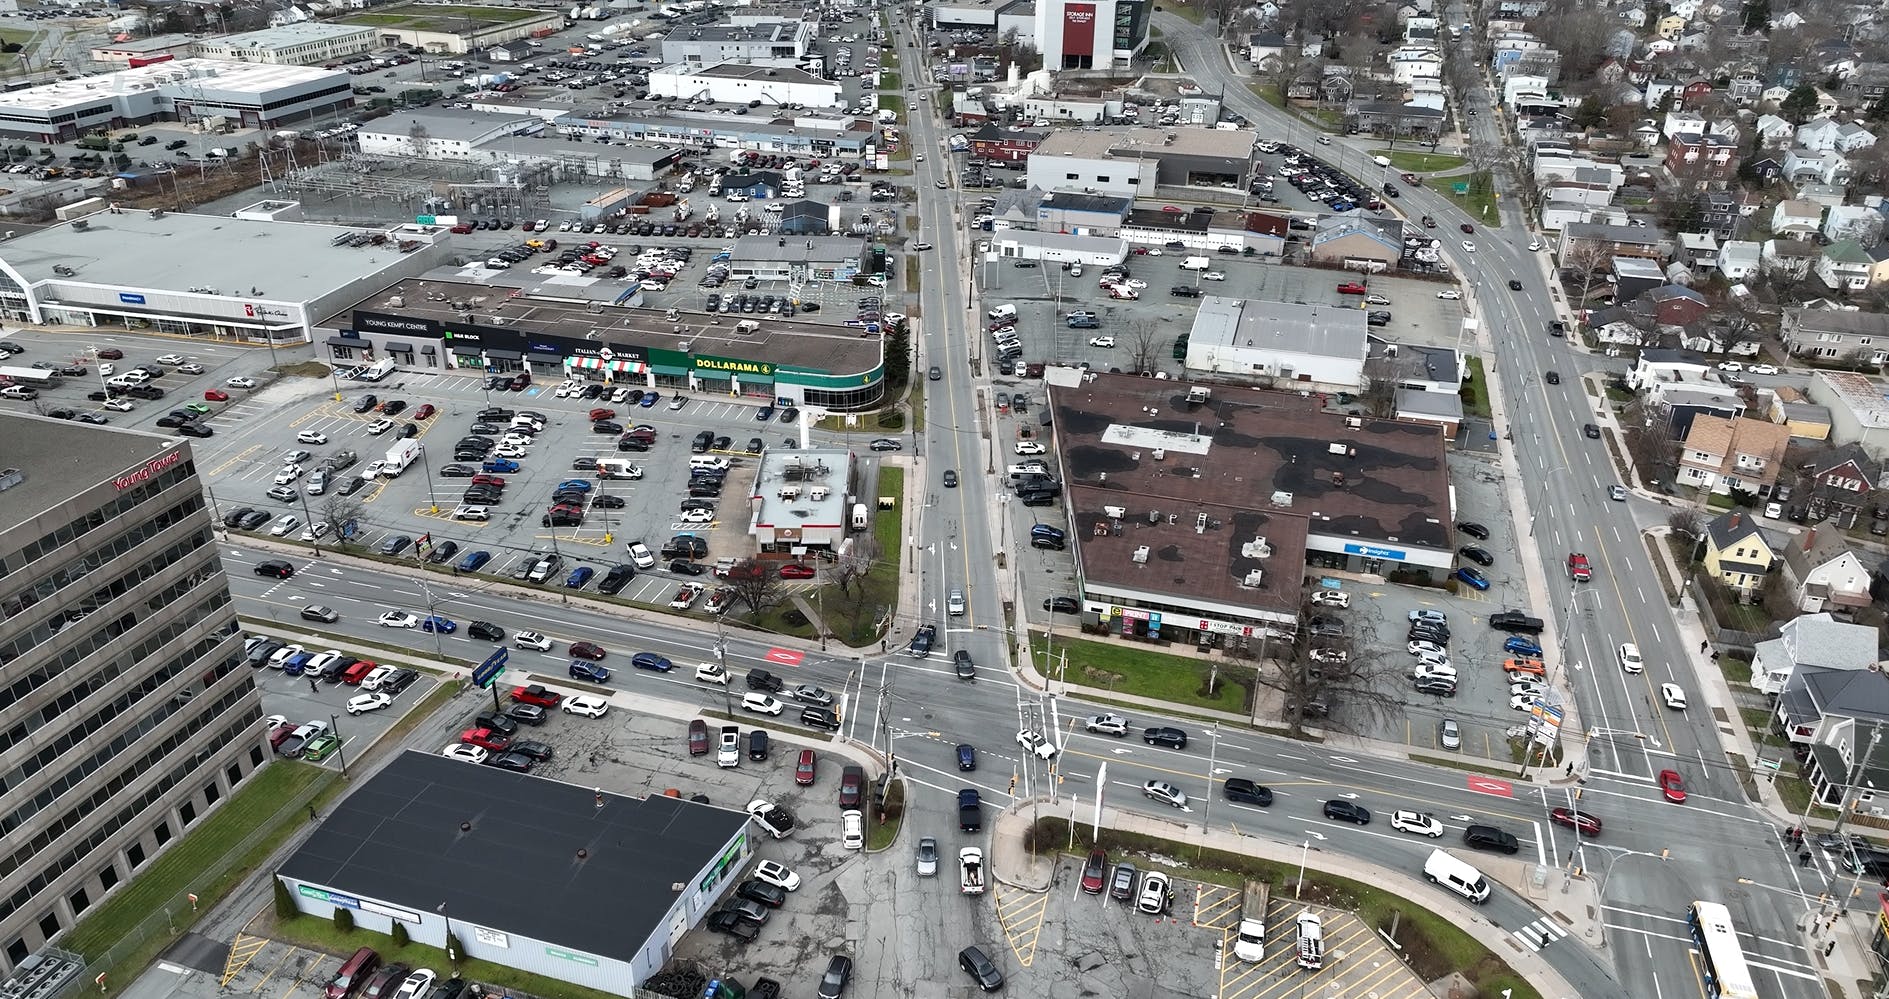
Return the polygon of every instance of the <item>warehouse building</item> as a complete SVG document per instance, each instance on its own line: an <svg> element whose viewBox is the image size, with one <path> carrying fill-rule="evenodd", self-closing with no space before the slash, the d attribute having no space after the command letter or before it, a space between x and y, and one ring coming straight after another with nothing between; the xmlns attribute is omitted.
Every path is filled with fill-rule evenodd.
<svg viewBox="0 0 1889 999"><path fill-rule="evenodd" d="M0 786L0 826L6 829L0 872L0 969L10 971L144 871L149 863L211 811L267 759L260 738L260 697L243 659L242 639L190 444L178 437L108 429L12 412L0 415L0 433L9 443L0 482L0 504L9 512L0 528L0 661L6 664L0 695L0 747L7 762Z"/></svg>
<svg viewBox="0 0 1889 999"><path fill-rule="evenodd" d="M1256 133L1250 129L1128 127L1054 130L1030 155L1027 166L1027 185L1048 191L1067 190L1132 197L1153 195L1157 186L1245 190L1255 154Z"/></svg>
<svg viewBox="0 0 1889 999"><path fill-rule="evenodd" d="M854 104L861 89L859 79L827 80L799 69L751 65L726 62L707 66L671 65L651 70L647 87L651 96L698 102L706 101L745 107L758 102L756 109L795 105L811 108L839 108Z"/></svg>
<svg viewBox="0 0 1889 999"><path fill-rule="evenodd" d="M1367 348L1367 313L1359 309L1327 305L1243 299L1212 295L1202 299L1190 331L1186 355L1186 370L1215 378L1249 383L1264 382L1326 392L1357 392L1361 388Z"/></svg>
<svg viewBox="0 0 1889 999"><path fill-rule="evenodd" d="M1409 574L1439 580L1454 569L1453 514L1444 437L1438 426L1325 412L1316 396L1244 389L1220 399L1212 389L1123 374L1095 374L1052 370L1049 408L1061 465L1083 609L1119 634L1143 636L1160 631L1175 641L1242 642L1297 620L1307 566L1382 576Z"/></svg>
<svg viewBox="0 0 1889 999"><path fill-rule="evenodd" d="M698 68L724 63L735 63L759 66L792 67L806 59L818 28L817 22L807 20L792 20L738 15L729 18L728 23L680 27L666 35L660 43L663 63Z"/></svg>
<svg viewBox="0 0 1889 999"><path fill-rule="evenodd" d="M377 32L371 27L332 23L305 22L277 26L248 32L198 39L192 53L202 58L274 65L301 66L316 65L337 61L348 56L371 51L377 46Z"/></svg>
<svg viewBox="0 0 1889 999"><path fill-rule="evenodd" d="M754 848L746 813L659 794L640 799L408 750L342 799L276 873L301 911L327 921L339 909L349 909L356 927L385 935L401 924L411 939L444 949L449 935L466 957L627 997L668 962L685 931L696 926L737 881Z"/></svg>
<svg viewBox="0 0 1889 999"><path fill-rule="evenodd" d="M564 14L560 9L537 10L521 7L492 7L466 3L449 5L417 2L376 5L372 11L351 15L375 31L382 46L407 45L433 53L470 53L533 37L533 33L547 29L558 31L564 29ZM338 20L347 24L347 15Z"/></svg>
<svg viewBox="0 0 1889 999"><path fill-rule="evenodd" d="M229 216L105 209L77 219L24 233L0 245L0 316L15 322L153 330L172 334L288 344L309 342L315 321L358 297L360 282L395 280L436 266L446 257L448 236L443 229L406 224L382 231L287 221L300 207L293 202L266 202Z"/></svg>
<svg viewBox="0 0 1889 999"><path fill-rule="evenodd" d="M808 157L862 157L876 141L879 129L871 120L827 111L762 109L744 116L682 111L662 111L638 106L608 115L569 113L556 116L555 123L561 134L673 146L681 149L711 151L720 157L735 149Z"/></svg>
<svg viewBox="0 0 1889 999"><path fill-rule="evenodd" d="M347 109L354 103L349 77L345 72L314 67L263 65L194 58L134 67L108 74L61 81L0 93L0 135L40 142L70 141L96 129L115 129L160 121L198 123L217 117L236 127L265 129Z"/></svg>

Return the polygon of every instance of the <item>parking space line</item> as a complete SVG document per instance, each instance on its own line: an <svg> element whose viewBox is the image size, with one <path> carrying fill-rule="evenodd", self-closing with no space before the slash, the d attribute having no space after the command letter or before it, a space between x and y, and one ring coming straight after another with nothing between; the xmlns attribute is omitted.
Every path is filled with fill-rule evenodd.
<svg viewBox="0 0 1889 999"><path fill-rule="evenodd" d="M1007 942L1021 967L1027 967L1032 965L1046 915L1049 896L1046 892L1040 894L1006 890L998 885L993 890L996 912Z"/></svg>
<svg viewBox="0 0 1889 999"><path fill-rule="evenodd" d="M1193 926L1210 929L1233 930L1237 928L1242 898L1242 892L1224 886L1200 882L1196 887L1193 920Z"/></svg>
<svg viewBox="0 0 1889 999"><path fill-rule="evenodd" d="M249 935L239 932L233 941L226 958L226 965L219 983L223 987L227 988L230 982L243 971L259 951L270 942L269 938Z"/></svg>

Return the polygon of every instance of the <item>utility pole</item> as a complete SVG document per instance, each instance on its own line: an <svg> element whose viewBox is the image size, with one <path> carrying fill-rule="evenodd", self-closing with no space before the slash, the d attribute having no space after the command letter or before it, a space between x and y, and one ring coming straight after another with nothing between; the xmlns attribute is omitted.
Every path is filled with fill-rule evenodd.
<svg viewBox="0 0 1889 999"><path fill-rule="evenodd" d="M1832 830L1832 836L1839 836L1849 813L1852 797L1856 791L1865 762L1872 757L1881 738L1881 722L1872 723L1868 748L1854 759L1844 793L1840 800L1837 817Z"/></svg>

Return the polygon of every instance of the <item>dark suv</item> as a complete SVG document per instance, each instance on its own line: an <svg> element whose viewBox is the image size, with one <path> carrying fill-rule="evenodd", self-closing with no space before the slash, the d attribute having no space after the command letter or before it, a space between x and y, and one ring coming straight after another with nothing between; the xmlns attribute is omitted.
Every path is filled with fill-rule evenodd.
<svg viewBox="0 0 1889 999"><path fill-rule="evenodd" d="M1332 799L1324 803L1323 813L1326 818L1346 821L1361 825L1368 825L1371 819L1369 810L1346 799Z"/></svg>
<svg viewBox="0 0 1889 999"><path fill-rule="evenodd" d="M1494 826L1477 824L1472 824L1465 828L1463 838L1465 845L1475 849L1514 854L1519 851L1519 842L1513 834Z"/></svg>
<svg viewBox="0 0 1889 999"><path fill-rule="evenodd" d="M750 670L747 674L746 682L749 690L763 691L769 693L778 693L784 689L784 682L778 677L764 669L756 668Z"/></svg>

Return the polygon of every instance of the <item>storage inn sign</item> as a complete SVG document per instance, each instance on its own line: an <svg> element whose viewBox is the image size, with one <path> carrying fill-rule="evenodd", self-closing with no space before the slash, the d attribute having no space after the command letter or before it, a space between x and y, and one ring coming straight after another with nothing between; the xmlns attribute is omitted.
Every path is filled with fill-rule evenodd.
<svg viewBox="0 0 1889 999"><path fill-rule="evenodd" d="M773 363L731 359L708 356L697 356L694 360L694 366L700 370L723 371L738 374L748 374L772 377L776 371Z"/></svg>

